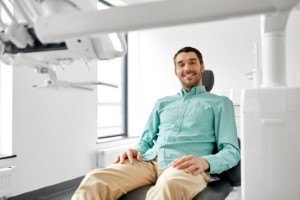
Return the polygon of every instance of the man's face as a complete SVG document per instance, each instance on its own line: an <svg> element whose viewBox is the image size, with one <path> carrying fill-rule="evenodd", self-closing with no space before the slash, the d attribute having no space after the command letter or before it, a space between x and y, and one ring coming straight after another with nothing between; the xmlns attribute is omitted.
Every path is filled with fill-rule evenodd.
<svg viewBox="0 0 300 200"><path fill-rule="evenodd" d="M179 79L182 85L187 92L189 92L192 88L196 86L201 85L201 75L204 70L204 64L200 64L200 62L195 52L183 52L179 54L178 54L176 58L175 59L175 73L176 75Z"/></svg>

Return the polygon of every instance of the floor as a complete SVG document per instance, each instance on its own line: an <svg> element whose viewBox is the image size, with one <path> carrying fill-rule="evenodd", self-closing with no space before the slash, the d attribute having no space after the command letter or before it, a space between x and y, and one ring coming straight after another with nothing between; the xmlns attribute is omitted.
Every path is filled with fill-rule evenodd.
<svg viewBox="0 0 300 200"><path fill-rule="evenodd" d="M233 190L226 199L227 200L241 200L241 187L235 187Z"/></svg>
<svg viewBox="0 0 300 200"><path fill-rule="evenodd" d="M41 197L37 200L71 200L72 196L76 189L75 188L68 191L65 191L51 195L52 196L42 197Z"/></svg>

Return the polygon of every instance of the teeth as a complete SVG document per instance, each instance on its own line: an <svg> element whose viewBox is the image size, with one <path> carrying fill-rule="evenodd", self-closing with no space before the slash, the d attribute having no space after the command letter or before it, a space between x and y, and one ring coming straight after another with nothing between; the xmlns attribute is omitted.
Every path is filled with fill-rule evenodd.
<svg viewBox="0 0 300 200"><path fill-rule="evenodd" d="M186 74L186 76L191 76L196 75L194 73L192 74Z"/></svg>

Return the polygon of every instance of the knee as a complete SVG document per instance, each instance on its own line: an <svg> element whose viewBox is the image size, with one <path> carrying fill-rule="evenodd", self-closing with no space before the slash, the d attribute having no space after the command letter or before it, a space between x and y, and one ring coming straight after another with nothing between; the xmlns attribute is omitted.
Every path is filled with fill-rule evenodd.
<svg viewBox="0 0 300 200"><path fill-rule="evenodd" d="M155 190L164 191L174 191L179 190L182 186L181 182L176 179L177 178L171 177L161 177L156 183L154 187L157 189Z"/></svg>
<svg viewBox="0 0 300 200"><path fill-rule="evenodd" d="M157 186L164 190L166 189L167 190L175 190L180 188L181 186L182 188L182 184L179 184L181 183L173 179L166 179L157 184Z"/></svg>
<svg viewBox="0 0 300 200"><path fill-rule="evenodd" d="M182 184L179 182L173 179L167 179L165 180L155 184L147 193L147 195L146 199L171 199L175 200L184 199L190 199L186 197L190 196L189 195L187 191L183 189Z"/></svg>
<svg viewBox="0 0 300 200"><path fill-rule="evenodd" d="M86 184L92 185L95 184L95 185L102 184L109 184L109 180L110 180L106 172L104 171L106 170L101 169L97 169L92 171L88 173L87 173L81 184L81 185Z"/></svg>
<svg viewBox="0 0 300 200"><path fill-rule="evenodd" d="M96 191L102 190L107 191L111 188L108 186L112 185L110 180L105 173L101 170L94 170L86 174L86 175L81 184L79 188L81 188L87 191L90 190L98 190Z"/></svg>
<svg viewBox="0 0 300 200"><path fill-rule="evenodd" d="M117 199L115 192L114 194L114 189L110 187L109 181L107 181L104 177L104 180L101 176L101 171L97 170L92 171L85 175L85 177L78 188L75 192L72 198L72 200L84 200L91 199L95 200L110 199Z"/></svg>

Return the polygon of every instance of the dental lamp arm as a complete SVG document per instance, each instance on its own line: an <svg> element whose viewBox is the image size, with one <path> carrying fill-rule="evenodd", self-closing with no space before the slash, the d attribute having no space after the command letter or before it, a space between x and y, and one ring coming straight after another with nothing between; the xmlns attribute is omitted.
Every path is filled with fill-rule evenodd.
<svg viewBox="0 0 300 200"><path fill-rule="evenodd" d="M171 26L192 23L206 22L224 19L231 17L235 17L282 11L289 11L297 4L298 0L289 0L285 1L279 0L228 0L224 1L216 0L188 0L184 1L180 0L175 0L171 1L162 1L150 3L139 4L121 7L117 7L99 11L97 10L69 13L65 13L39 18L34 25L36 32L41 41L46 42L60 42L66 39L104 33L117 32L124 32L142 29ZM200 12L199 8L206 8ZM149 15L149 13L155 13L155 15ZM177 14L182 12L185 14Z"/></svg>

